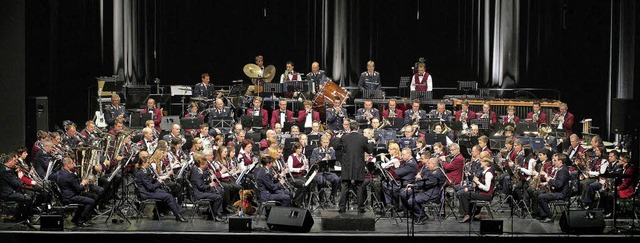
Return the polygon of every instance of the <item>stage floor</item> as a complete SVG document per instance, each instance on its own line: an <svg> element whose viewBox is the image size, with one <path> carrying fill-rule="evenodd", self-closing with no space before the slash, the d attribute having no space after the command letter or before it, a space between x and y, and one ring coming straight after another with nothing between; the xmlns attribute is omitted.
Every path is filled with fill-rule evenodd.
<svg viewBox="0 0 640 243"><path fill-rule="evenodd" d="M179 240L192 239L196 241L202 237L207 237L212 235L223 236L229 239L246 239L277 238L284 236L311 237L329 238L336 237L343 239L353 237L404 237L408 236L419 237L491 237L602 237L629 238L637 235L637 231L629 230L630 226L635 226L638 222L634 222L629 218L605 219L605 228L603 232L593 232L581 235L564 233L559 225L560 215L556 215L553 223L543 223L533 218L510 217L511 213L509 205L500 205L498 199L494 199L493 208L494 220L502 221L503 229L503 234L480 234L480 221L471 221L471 223L459 223L457 219L446 211L447 217L440 222L432 214L424 225L412 224L410 219L399 217L393 217L388 213L382 217L371 212L359 215L353 210L345 213L354 217L367 217L375 219L375 231L329 230L324 230L322 224L323 217L330 217L338 214L335 205L310 211L314 222L308 233L296 233L269 229L265 216L258 218L252 217L251 232L239 233L229 232L229 222L217 222L205 219L197 214L191 221L190 208L185 209L185 217L190 221L186 223L176 222L173 216L166 216L158 220L143 218L137 219L132 216L126 218L131 222L114 223L112 219L123 219L115 215L111 217L108 215L98 216L91 221L92 226L80 228L69 222L68 216L63 231L40 231L39 221L34 222L35 229L30 229L25 226L10 222L0 222L0 237L4 235L9 236L10 242L28 240L32 237L64 237L73 234L75 239L81 239L80 234L90 238L100 234L117 239L121 236L133 237L142 237L141 239L157 239L162 242L166 240L175 238ZM484 208L481 217L487 220L492 219Z"/></svg>

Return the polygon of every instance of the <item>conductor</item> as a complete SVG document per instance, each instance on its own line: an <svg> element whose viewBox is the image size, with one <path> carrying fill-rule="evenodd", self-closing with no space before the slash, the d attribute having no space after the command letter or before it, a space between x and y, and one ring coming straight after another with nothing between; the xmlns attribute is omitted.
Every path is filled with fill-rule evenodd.
<svg viewBox="0 0 640 243"><path fill-rule="evenodd" d="M339 213L344 213L346 210L348 193L350 188L354 186L357 193L358 213L364 213L365 190L362 186L365 175L365 163L364 154L365 152L371 154L373 151L375 141L367 139L364 135L358 133L359 125L357 122L352 122L350 125L351 132L343 135L340 139L339 143L343 148L344 154L342 158L341 181L341 193L339 203Z"/></svg>

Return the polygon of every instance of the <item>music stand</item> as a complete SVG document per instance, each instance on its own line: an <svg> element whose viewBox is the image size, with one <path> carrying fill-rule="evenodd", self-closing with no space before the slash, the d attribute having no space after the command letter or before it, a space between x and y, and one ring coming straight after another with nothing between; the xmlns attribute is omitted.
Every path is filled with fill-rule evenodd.
<svg viewBox="0 0 640 243"><path fill-rule="evenodd" d="M515 130L516 134L530 134L534 132L537 132L537 123L535 122L520 122L516 124Z"/></svg>
<svg viewBox="0 0 640 243"><path fill-rule="evenodd" d="M356 116L355 119L359 125L360 130L361 129L364 129L369 127L369 120L368 120L362 116Z"/></svg>
<svg viewBox="0 0 640 243"><path fill-rule="evenodd" d="M477 119L473 119L471 120L471 124L475 124L478 125L479 130L488 130L489 128L490 120L487 118L479 118Z"/></svg>
<svg viewBox="0 0 640 243"><path fill-rule="evenodd" d="M239 119L241 119L241 123L243 127L254 128L262 128L262 117L260 116L243 116Z"/></svg>
<svg viewBox="0 0 640 243"><path fill-rule="evenodd" d="M157 108L162 108L157 104L167 104L171 97L171 95L169 94L150 94L146 97L145 102L148 101L149 98L153 98L155 101Z"/></svg>
<svg viewBox="0 0 640 243"><path fill-rule="evenodd" d="M201 124L204 123L203 119L199 117L190 117L186 118L186 117L180 119L181 128L184 129L199 129Z"/></svg>
<svg viewBox="0 0 640 243"><path fill-rule="evenodd" d="M559 138L563 138L567 137L567 136L566 132L562 129L555 129L551 134L555 136L553 137Z"/></svg>
<svg viewBox="0 0 640 243"><path fill-rule="evenodd" d="M505 147L506 139L507 138L501 138L495 137L497 138L490 138L489 141L489 148L492 149L499 150L504 147Z"/></svg>
<svg viewBox="0 0 640 243"><path fill-rule="evenodd" d="M307 135L309 145L316 145L320 144L321 136L322 135Z"/></svg>
<svg viewBox="0 0 640 243"><path fill-rule="evenodd" d="M141 129L145 127L145 123L147 120L151 120L151 113L131 113L130 116L130 128L135 129Z"/></svg>
<svg viewBox="0 0 640 243"><path fill-rule="evenodd" d="M417 99L421 101L428 101L433 100L433 96L432 91L410 91L410 99L413 100Z"/></svg>
<svg viewBox="0 0 640 243"><path fill-rule="evenodd" d="M402 129L402 128L405 124L404 123L404 119L402 118L388 118L389 121L392 127L397 130Z"/></svg>
<svg viewBox="0 0 640 243"><path fill-rule="evenodd" d="M216 117L211 119L211 124L208 124L213 128L231 128L233 125L234 120L230 117Z"/></svg>
<svg viewBox="0 0 640 243"><path fill-rule="evenodd" d="M320 173L321 172L329 172L334 169L337 159L331 159L329 160L322 160L318 161L318 165Z"/></svg>
<svg viewBox="0 0 640 243"><path fill-rule="evenodd" d="M249 85L245 84L236 84L232 86L228 96L233 97L241 96L241 95L245 94L247 89L248 89Z"/></svg>
<svg viewBox="0 0 640 243"><path fill-rule="evenodd" d="M272 95L278 94L282 94L283 92L283 84L281 83L264 83L263 89L263 93L265 93L265 96L270 96L266 94L274 94Z"/></svg>
<svg viewBox="0 0 640 243"><path fill-rule="evenodd" d="M178 85L172 85L171 87L170 85L171 96L175 96L178 95L182 96L181 99L181 106L182 110L181 112L181 116L184 116L185 112L185 99L187 95L190 96L192 95L192 90L190 86Z"/></svg>
<svg viewBox="0 0 640 243"><path fill-rule="evenodd" d="M450 128L455 131L459 131L463 130L463 126L461 121L455 121L451 122Z"/></svg>
<svg viewBox="0 0 640 243"><path fill-rule="evenodd" d="M362 94L362 98L367 99L382 99L383 95L382 90L369 90L365 89Z"/></svg>
<svg viewBox="0 0 640 243"><path fill-rule="evenodd" d="M443 146L446 146L446 136L445 134L431 133L426 133L425 136L425 141L427 145L432 145L436 143L436 142L440 142Z"/></svg>
<svg viewBox="0 0 640 243"><path fill-rule="evenodd" d="M285 90L288 92L309 92L309 81L287 81L283 83L284 87L284 91Z"/></svg>

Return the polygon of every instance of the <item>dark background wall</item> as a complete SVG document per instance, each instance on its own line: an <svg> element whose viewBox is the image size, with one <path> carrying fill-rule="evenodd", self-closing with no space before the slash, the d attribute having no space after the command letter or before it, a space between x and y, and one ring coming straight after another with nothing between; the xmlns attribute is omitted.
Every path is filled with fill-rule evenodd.
<svg viewBox="0 0 640 243"><path fill-rule="evenodd" d="M232 80L246 79L241 68L259 54L265 55L265 65L274 64L278 75L283 71L286 61L293 60L298 71L307 73L310 69L310 63L324 56L320 51L321 15L318 11L321 1L267 0L252 1L248 0L226 1L167 0L163 1L138 1L140 8L142 39L146 44L141 51L145 58L145 73L141 77L143 83L159 78L162 85L192 85L198 82L200 73L209 72L214 84L230 85ZM383 86L396 86L400 77L409 75L414 62L420 57L427 58L427 71L433 75L434 85L440 87L455 87L458 80L479 80L483 73L478 66L477 27L474 21L479 1L458 0L404 1L350 1L350 34L358 43L348 73L352 80L365 69L366 60L376 60L376 68L383 76ZM562 93L561 100L567 103L577 119L594 118L594 126L604 126L606 119L609 58L610 2L593 0L535 1L520 1L521 8L520 33L521 73L518 87L556 89ZM96 77L113 75L111 1L105 0L105 43L101 45L98 1L27 0L24 4L26 8L26 39L25 44L26 96L48 96L51 109L51 125L61 126L63 120L71 120L81 125L92 116L94 109L88 105L95 91ZM640 50L636 41L636 56ZM634 85L635 95L640 85ZM640 32L636 26L636 39ZM420 19L415 17L419 9ZM636 80L640 77L636 68ZM25 134L29 138L36 134Z"/></svg>

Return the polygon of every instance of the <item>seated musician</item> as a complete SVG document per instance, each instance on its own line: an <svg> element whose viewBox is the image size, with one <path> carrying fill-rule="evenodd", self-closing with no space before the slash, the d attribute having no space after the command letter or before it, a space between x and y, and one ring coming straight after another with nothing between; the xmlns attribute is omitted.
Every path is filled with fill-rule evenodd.
<svg viewBox="0 0 640 243"><path fill-rule="evenodd" d="M247 110L246 115L249 116L257 117L258 116L262 117L262 119L261 124L263 128L267 128L268 122L269 122L268 117L268 113L266 109L262 108L262 97L256 96L253 99L253 107L248 109Z"/></svg>
<svg viewBox="0 0 640 243"><path fill-rule="evenodd" d="M420 109L420 100L416 99L412 101L412 108L408 110L404 111L404 123L407 124L419 124L420 119L424 119L428 118L428 116L425 110Z"/></svg>
<svg viewBox="0 0 640 243"><path fill-rule="evenodd" d="M322 129L321 128L321 122L319 121L314 121L312 124L312 128L308 135L315 135L322 136L324 133Z"/></svg>
<svg viewBox="0 0 640 243"><path fill-rule="evenodd" d="M93 121L89 120L90 121L85 122L85 127L80 133L81 138L87 142L89 142L94 139L96 139L98 138L98 134L95 128L95 124Z"/></svg>
<svg viewBox="0 0 640 243"><path fill-rule="evenodd" d="M17 158L16 166L15 167L18 174L22 173L21 180L24 184L25 193L26 193L34 197L38 194L43 194L43 179L39 177L37 173L33 167L26 161L28 155L26 147L21 147L16 150L15 154ZM41 202L47 200L51 200L46 198L41 198L44 200L37 200L36 203ZM42 195L45 196L52 196L50 195ZM8 156L11 157L11 154Z"/></svg>
<svg viewBox="0 0 640 243"><path fill-rule="evenodd" d="M414 130L418 128L413 126L409 125L404 127L401 131L404 135L404 137L398 139L398 143L401 149L406 147L411 149L413 151L416 147L416 143L414 135L416 131Z"/></svg>
<svg viewBox="0 0 640 243"><path fill-rule="evenodd" d="M170 145L168 153L169 165L173 171L175 176L176 175L177 175L182 167L189 159L189 154L185 153L182 147L183 144L181 139L179 138L172 138L169 145Z"/></svg>
<svg viewBox="0 0 640 243"><path fill-rule="evenodd" d="M453 186L453 190L454 189L458 197L464 192L471 191L475 191L476 187L475 183L473 180L474 177L480 177L483 170L481 168L481 149L479 145L474 145L471 150L471 159L465 163L463 171L463 178L461 184L457 184ZM461 210L460 213L464 213Z"/></svg>
<svg viewBox="0 0 640 243"><path fill-rule="evenodd" d="M104 117L109 129L113 128L116 119L126 119L125 115L126 111L126 110L125 106L121 105L120 102L120 97L119 95L114 93L111 97L111 104L105 107L104 110Z"/></svg>
<svg viewBox="0 0 640 243"><path fill-rule="evenodd" d="M476 116L475 112L469 109L469 102L465 99L461 104L461 109L455 112L455 121L459 121L463 123L463 130L466 130L465 126L467 126L471 124L471 119L475 119L477 117Z"/></svg>
<svg viewBox="0 0 640 243"><path fill-rule="evenodd" d="M35 195L31 195L21 189L28 185L21 179L26 176L25 172L20 171L16 173L16 165L18 161L16 154L13 153L8 155L4 154L0 155L0 179L0 198L4 201L14 201L18 203L17 213L14 217L18 220L28 220L32 215L32 209ZM29 185L33 186L37 185L36 181L31 181ZM30 225L29 221L26 222Z"/></svg>
<svg viewBox="0 0 640 243"><path fill-rule="evenodd" d="M552 163L553 161L553 169L547 181L548 187L550 190L545 193L541 193L538 197L538 209L540 216L540 221L546 223L553 222L553 216L548 204L550 201L555 200L568 199L571 195L570 175L567 166L568 160L565 154L557 153L553 155Z"/></svg>
<svg viewBox="0 0 640 243"><path fill-rule="evenodd" d="M157 107L156 102L153 98L149 98L146 103L146 108L140 110L141 115L142 114L147 113L151 114L151 119L153 120L156 130L161 131L160 124L162 120L162 111L158 108Z"/></svg>
<svg viewBox="0 0 640 243"><path fill-rule="evenodd" d="M483 104L483 106L482 111L480 111L476 112L476 118L479 119L489 119L490 123L490 125L497 123L497 116L495 112L491 110L490 103L487 101L486 100Z"/></svg>
<svg viewBox="0 0 640 243"><path fill-rule="evenodd" d="M489 153L491 155L493 155L493 153L491 149L490 149L488 145L489 141L488 137L485 135L481 135L483 136L478 137L478 146L479 144L482 150L480 151L485 151Z"/></svg>
<svg viewBox="0 0 640 243"><path fill-rule="evenodd" d="M163 137L163 141L164 140L169 143L174 139L179 139L181 142L180 146L184 145L186 143L186 139L181 133L181 126L178 124L173 124L172 127L171 132Z"/></svg>
<svg viewBox="0 0 640 243"><path fill-rule="evenodd" d="M482 172L479 177L474 176L473 181L475 183L476 187L474 191L469 191L467 190L459 196L459 203L460 207L459 209L465 216L458 222L463 223L469 222L475 215L470 215L473 213L477 214L481 211L478 209L472 209L473 205L469 201L474 200L491 201L495 187L495 185L493 182L494 172L492 168L493 160L485 158L481 160L481 166Z"/></svg>
<svg viewBox="0 0 640 243"><path fill-rule="evenodd" d="M399 210L397 202L392 196L392 189L398 190L400 189L396 188L401 186L397 180L398 178L397 174L395 173L395 169L400 166L401 160L401 152L400 148L398 144L394 142L390 142L388 145L389 158L384 154L380 154L381 160L381 164L380 162L381 169L386 170L382 173L384 173L383 191L385 195L383 203L388 206L392 206Z"/></svg>
<svg viewBox="0 0 640 243"><path fill-rule="evenodd" d="M151 154L153 154L156 148L158 143L158 139L153 136L153 131L156 128L152 128L146 127L142 129L142 138L138 143L139 147L140 146L141 150L145 150Z"/></svg>
<svg viewBox="0 0 640 243"><path fill-rule="evenodd" d="M393 164L395 174L397 175L396 183L395 185L383 184L383 190L385 194L385 201L390 202L398 209L400 209L402 199L400 196L401 191L409 185L415 183L415 177L418 172L418 164L410 148L405 147L401 151L401 158L398 162Z"/></svg>
<svg viewBox="0 0 640 243"><path fill-rule="evenodd" d="M570 146L562 153L566 154L568 158L571 162L571 164L575 164L575 161L579 158L585 153L585 149L580 144L579 138L577 134L573 134L569 136L570 144Z"/></svg>
<svg viewBox="0 0 640 243"><path fill-rule="evenodd" d="M448 184L449 186L453 186L461 183L462 179L465 162L464 158L460 152L460 148L457 143L453 143L448 146L451 155L445 156L440 156L438 157L440 161L448 179L449 179ZM448 157L452 158L449 160L446 158Z"/></svg>
<svg viewBox="0 0 640 243"><path fill-rule="evenodd" d="M105 201L115 198L121 182L122 182L122 177L121 173L129 173L134 164L134 163L127 165L124 164L120 165L120 163L126 163L132 154L131 145L131 135L127 132L123 132L116 139L114 142L114 149L108 151L108 157L110 160L105 159L101 164L101 168L98 168L94 171L99 171L98 175L94 176L98 179L98 185L104 188L105 192ZM99 207L103 207L105 206L99 203ZM119 166L121 166L120 170L116 171ZM112 181L108 181L110 177Z"/></svg>
<svg viewBox="0 0 640 243"><path fill-rule="evenodd" d="M565 103L561 103L559 109L559 111L555 113L553 118L551 122L551 125L556 129L564 130L568 136L572 135L572 128L574 121L574 116L572 113L568 112L568 105Z"/></svg>
<svg viewBox="0 0 640 243"><path fill-rule="evenodd" d="M619 163L619 167L623 170L616 173L617 177L611 178L609 183L604 183L604 187L601 191L601 199L600 199L603 204L604 212L604 217L609 219L612 215L613 209L613 203L620 199L629 199L634 197L634 191L636 187L635 182L635 177L634 173L635 169L633 165L630 161L631 157L627 154L620 155ZM617 191L616 199L614 200L613 195ZM633 205L632 208L636 208ZM612 188L615 186L616 188Z"/></svg>
<svg viewBox="0 0 640 243"><path fill-rule="evenodd" d="M174 214L176 221L183 222L188 222L181 214L180 206L174 196L168 192L164 183L161 178L159 178L153 168L150 168L150 160L147 152L143 151L139 153L140 159L138 162L138 168L134 175L134 181L138 189L139 196L143 199L155 199L160 200L164 203L157 206L164 207L168 207ZM159 218L159 215L154 215L154 218ZM164 209L159 211L164 211Z"/></svg>
<svg viewBox="0 0 640 243"><path fill-rule="evenodd" d="M535 163L534 171L532 173L527 194L528 194L531 200L531 204L532 216L536 216L540 215L538 203L539 203L538 198L540 194L546 192L546 184L552 172L554 166L551 160L552 156L551 152L548 149L544 148L537 153L537 161L533 162L529 160L529 163Z"/></svg>
<svg viewBox="0 0 640 243"><path fill-rule="evenodd" d="M501 192L507 195L512 195L512 177L513 175L503 170L507 170L507 167L511 168L513 172L516 169L512 166L516 165L512 162L516 160L517 152L514 145L514 139L511 137L507 137L505 140L505 147L500 150L499 159L497 162L500 163L498 166L503 169L502 173L497 173L496 178L497 176L497 183L500 183L501 187Z"/></svg>
<svg viewBox="0 0 640 243"><path fill-rule="evenodd" d="M311 81L313 85L310 91L313 95L320 91L320 86L323 85L327 77L324 70L320 70L320 67L318 62L313 62L311 66L311 72L309 72L306 76L308 81Z"/></svg>
<svg viewBox="0 0 640 243"><path fill-rule="evenodd" d="M196 84L193 89L193 96L191 97L197 98L201 98L204 100L200 101L199 107L206 108L208 103L206 101L211 100L217 97L219 98L222 94L223 93L216 93L214 86L210 82L210 77L209 73L202 73L201 76L201 82Z"/></svg>
<svg viewBox="0 0 640 243"><path fill-rule="evenodd" d="M602 187L609 182L609 186L608 190L612 189L612 184L613 178L607 178L602 175L621 174L624 169L619 161L619 153L617 150L613 150L608 153L608 157L606 162L602 162L599 169L600 174L599 175L598 180L592 183L587 187L581 190L586 190L586 194L583 193L582 200L583 206L585 209L594 208L599 204L594 204L596 194L594 193L599 192L601 196L607 191ZM600 203L601 206L605 204Z"/></svg>
<svg viewBox="0 0 640 243"><path fill-rule="evenodd" d="M206 124L204 122L204 117L202 114L198 113L198 103L194 102L191 102L189 106L189 111L186 115L185 113L185 118L196 117L200 118L200 119L202 122L202 124ZM187 129L184 131L194 136L195 136L200 133L200 129Z"/></svg>
<svg viewBox="0 0 640 243"><path fill-rule="evenodd" d="M359 108L356 112L356 117L361 117L359 118L365 119L370 122L372 118L380 118L380 113L378 109L373 107L373 101L370 99L366 99L364 102L363 108Z"/></svg>
<svg viewBox="0 0 640 243"><path fill-rule="evenodd" d="M151 129L152 133L154 139L161 139L160 136L160 131L157 129L156 128L153 120L148 120L146 121L145 122L145 127L147 127Z"/></svg>
<svg viewBox="0 0 640 243"><path fill-rule="evenodd" d="M433 91L432 77L429 73L425 71L427 65L423 62L419 62L417 68L418 66L418 72L413 75L411 81L410 87L410 91Z"/></svg>
<svg viewBox="0 0 640 243"><path fill-rule="evenodd" d="M402 203L404 208L412 212L412 216L416 219L417 224L424 224L427 217L423 209L423 204L431 202L440 204L441 193L440 189L446 184L446 179L444 174L440 168L439 170L439 164L436 158L431 158L429 159L422 159L423 167L415 177L415 182L408 184L406 188L400 194Z"/></svg>
<svg viewBox="0 0 640 243"><path fill-rule="evenodd" d="M593 148L587 151L584 159L579 159L574 166L576 167L580 183L579 187L581 198L587 197L589 185L597 181L601 173L605 173L608 165L608 160L604 157L608 154L604 145ZM591 203L593 200L586 199ZM594 156L589 155L593 152Z"/></svg>
<svg viewBox="0 0 640 243"><path fill-rule="evenodd" d="M507 108L507 115L504 116L502 120L502 124L510 124L514 125L520 122L520 118L515 114L515 106L511 105L510 104Z"/></svg>
<svg viewBox="0 0 640 243"><path fill-rule="evenodd" d="M251 165L257 162L258 160L259 155L254 155L252 150L253 146L253 141L249 139L244 139L241 141L240 148L241 148L238 153L237 160L237 166L241 172L250 169Z"/></svg>
<svg viewBox="0 0 640 243"><path fill-rule="evenodd" d="M215 107L207 109L208 110L204 112L208 115L208 123L210 127L211 128L216 128L220 126L215 120L216 119L228 119L233 118L233 112L230 108L225 106L224 102L221 98L217 98L215 101ZM214 132L216 130L212 129L210 129L210 133ZM214 135L218 135L216 134L211 134Z"/></svg>
<svg viewBox="0 0 640 243"><path fill-rule="evenodd" d="M229 148L231 147L222 146L213 154L208 151L204 153L206 158L209 163L215 166L214 170L215 176L219 181L224 191L223 200L223 210L226 212L233 212L233 203L239 199L239 191L243 189L241 185L236 184L237 177L240 173L240 171L232 160L230 156L235 154L235 149L231 155Z"/></svg>
<svg viewBox="0 0 640 243"><path fill-rule="evenodd" d="M483 135L480 131L479 126L476 124L472 124L470 127L471 130L470 135L470 136L474 137L478 137Z"/></svg>
<svg viewBox="0 0 640 243"><path fill-rule="evenodd" d="M307 190L304 186L306 180L306 176L309 171L310 166L307 158L302 153L302 145L298 142L293 142L292 149L293 153L288 157L287 162L287 167L289 171L293 177L293 184L296 189L294 201L294 204L299 206L303 204L303 201L306 195Z"/></svg>
<svg viewBox="0 0 640 243"><path fill-rule="evenodd" d="M67 147L74 151L78 149L78 146L80 146L84 145L84 140L79 135L76 131L76 125L74 124L69 124L66 128L66 132L64 137L63 142Z"/></svg>
<svg viewBox="0 0 640 243"><path fill-rule="evenodd" d="M169 145L165 140L160 140L154 152L149 157L149 162L156 174L156 176L163 184L168 191L175 197L177 197L181 200L179 197L181 194L182 189L181 185L173 181L174 172L170 165L170 161L168 157Z"/></svg>
<svg viewBox="0 0 640 243"><path fill-rule="evenodd" d="M260 150L263 151L269 148L268 140L273 139L277 141L275 135L275 131L272 129L267 129L265 133L265 138L261 140L259 146L260 146Z"/></svg>
<svg viewBox="0 0 640 243"><path fill-rule="evenodd" d="M326 134L321 137L320 146L315 148L312 153L309 160L310 160L312 166L319 163L321 161L335 160L335 150L329 146L331 136ZM332 204L335 204L335 199L337 195L338 191L340 187L340 177L336 174L332 172L327 170L318 173L315 180L319 189L326 185L330 186L331 190L330 199Z"/></svg>
<svg viewBox="0 0 640 243"><path fill-rule="evenodd" d="M309 133L312 129L313 122L319 122L320 120L320 115L318 111L314 111L312 105L312 101L308 100L303 101L304 106L304 110L299 110L297 116L297 122L299 123L303 123L304 125L304 129L305 133Z"/></svg>
<svg viewBox="0 0 640 243"><path fill-rule="evenodd" d="M194 135L194 139L197 138L201 139L201 142L203 142L203 147L208 147L210 148L213 144L214 137L209 134L209 126L207 123L203 123L199 125L198 133Z"/></svg>
<svg viewBox="0 0 640 243"><path fill-rule="evenodd" d="M504 130L503 137L507 138L509 137L515 140L516 138L515 133L514 135L515 130L513 126L509 125L508 125L504 127Z"/></svg>
<svg viewBox="0 0 640 243"><path fill-rule="evenodd" d="M205 199L210 199L210 206L213 212L206 212L209 214L208 219L220 222L224 221L221 217L223 210L223 199L224 189L213 179L216 176L210 167L210 165L207 160L207 156L203 153L194 153L194 167L191 171L189 181L193 188L193 192L196 200ZM211 151L207 149L208 157L212 159Z"/></svg>
<svg viewBox="0 0 640 243"><path fill-rule="evenodd" d="M52 150L53 148L53 142L49 141L50 140L46 140L42 142L42 149L37 150L37 154L36 154L32 164L37 173L40 178L45 179L47 172L48 167L50 162L53 162L59 158L54 158Z"/></svg>
<svg viewBox="0 0 640 243"><path fill-rule="evenodd" d="M343 130L342 128L343 120L345 119L349 119L348 114L346 109L342 107L342 102L341 98L336 96L333 101L333 107L326 110L326 120L327 124L326 124L328 129L334 131Z"/></svg>
<svg viewBox="0 0 640 243"><path fill-rule="evenodd" d="M93 179L90 175L81 179L74 171L76 164L74 160L68 157L65 157L62 162L63 168L58 173L56 182L60 189L63 199L65 203L76 203L84 206L79 207L72 221L78 226L83 227L88 226L87 222L91 220L91 215L97 205L102 197L104 192L103 188L91 183Z"/></svg>
<svg viewBox="0 0 640 243"><path fill-rule="evenodd" d="M292 196L290 191L284 190L285 178L278 178L273 175L277 173L273 169L275 161L274 157L266 156L261 159L260 163L262 166L257 169L255 178L259 195L259 199L261 202L272 201L277 201L283 206L287 207L292 205Z"/></svg>
<svg viewBox="0 0 640 243"><path fill-rule="evenodd" d="M533 105L532 106L533 111L529 112L526 117L527 120L531 120L531 122L535 122L539 125L545 123L547 123L547 114L544 112L540 111L541 105L539 101L534 101Z"/></svg>
<svg viewBox="0 0 640 243"><path fill-rule="evenodd" d="M397 108L397 100L395 99L390 99L388 102L388 109L384 110L382 114L382 117L386 119L395 118L403 118L403 112L402 110Z"/></svg>
<svg viewBox="0 0 640 243"><path fill-rule="evenodd" d="M124 125L124 120L122 119L116 119L116 120L112 129L107 132L112 135L117 135L119 132L123 131Z"/></svg>
<svg viewBox="0 0 640 243"><path fill-rule="evenodd" d="M273 129L275 128L275 124L278 123L282 126L284 127L284 123L287 122L293 122L293 111L287 110L287 100L283 99L282 98L279 102L279 109L275 110L272 111L271 118L271 128Z"/></svg>
<svg viewBox="0 0 640 243"><path fill-rule="evenodd" d="M438 102L437 105L436 109L431 110L428 115L431 118L438 118L442 121L450 121L453 117L454 119L452 112L449 110L447 110L446 111L444 102Z"/></svg>
<svg viewBox="0 0 640 243"><path fill-rule="evenodd" d="M454 136L452 131L449 129L443 129L444 123L438 123L434 125L434 130L433 132L437 134L442 134L446 135L446 145L449 145L453 143Z"/></svg>
<svg viewBox="0 0 640 243"><path fill-rule="evenodd" d="M365 90L380 90L381 88L381 80L380 73L378 73L375 69L375 63L371 60L367 62L367 71L361 73L358 82L358 87L360 92L363 92Z"/></svg>

